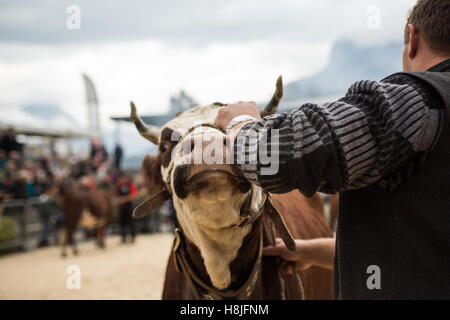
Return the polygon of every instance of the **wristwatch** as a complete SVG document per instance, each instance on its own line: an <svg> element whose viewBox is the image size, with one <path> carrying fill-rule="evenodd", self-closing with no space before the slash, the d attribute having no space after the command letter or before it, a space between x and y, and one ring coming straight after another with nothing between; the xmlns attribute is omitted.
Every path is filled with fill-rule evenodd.
<svg viewBox="0 0 450 320"><path fill-rule="evenodd" d="M248 115L240 115L235 117L229 122L229 123L226 128L226 133L228 134L231 128L239 123L247 121L253 121L257 120L255 118Z"/></svg>

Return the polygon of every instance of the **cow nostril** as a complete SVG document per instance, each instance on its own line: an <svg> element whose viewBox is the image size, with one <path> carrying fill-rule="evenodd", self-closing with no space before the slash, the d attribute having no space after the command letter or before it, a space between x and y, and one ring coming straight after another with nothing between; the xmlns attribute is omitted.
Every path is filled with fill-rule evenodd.
<svg viewBox="0 0 450 320"><path fill-rule="evenodd" d="M189 166L187 165L182 165L174 169L175 170L173 176L174 185L173 186L175 194L181 199L182 199L186 198L188 194L187 185L187 180L189 172Z"/></svg>

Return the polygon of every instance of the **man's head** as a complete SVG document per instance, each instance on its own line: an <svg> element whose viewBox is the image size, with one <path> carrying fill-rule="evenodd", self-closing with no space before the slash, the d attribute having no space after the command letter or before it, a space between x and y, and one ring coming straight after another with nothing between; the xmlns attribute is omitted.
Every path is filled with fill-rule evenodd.
<svg viewBox="0 0 450 320"><path fill-rule="evenodd" d="M450 58L450 0L419 0L409 14L405 28L403 57L402 58L404 71L424 71L436 64L446 59Z"/></svg>

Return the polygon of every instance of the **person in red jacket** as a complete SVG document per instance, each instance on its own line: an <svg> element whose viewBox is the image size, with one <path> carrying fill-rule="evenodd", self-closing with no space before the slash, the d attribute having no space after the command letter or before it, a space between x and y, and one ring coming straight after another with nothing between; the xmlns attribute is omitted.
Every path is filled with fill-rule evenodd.
<svg viewBox="0 0 450 320"><path fill-rule="evenodd" d="M135 241L136 234L134 221L132 217L133 205L133 201L138 195L138 190L136 184L124 173L120 171L116 186L116 202L119 206L119 219L122 239L122 243L126 243L127 233L128 228L131 236L131 242Z"/></svg>

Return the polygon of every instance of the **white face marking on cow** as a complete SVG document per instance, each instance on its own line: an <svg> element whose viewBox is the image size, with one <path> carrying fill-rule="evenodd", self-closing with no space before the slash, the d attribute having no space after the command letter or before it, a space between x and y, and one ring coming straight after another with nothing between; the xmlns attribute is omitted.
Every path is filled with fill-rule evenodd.
<svg viewBox="0 0 450 320"><path fill-rule="evenodd" d="M161 127L161 132L165 128L169 128L173 130L174 134L172 141L178 141L179 135L185 135L186 132L195 125L203 123L213 124L218 112L218 109L220 106L212 104L211 105L201 106L190 109L183 112L176 117L167 122L166 124ZM169 182L169 169L171 165L167 167L161 167L161 172L163 180L167 183ZM174 160L172 156L171 164Z"/></svg>
<svg viewBox="0 0 450 320"><path fill-rule="evenodd" d="M165 182L169 181L169 167L167 167L161 166L161 173L163 181L165 181Z"/></svg>
<svg viewBox="0 0 450 320"><path fill-rule="evenodd" d="M209 124L213 124L218 112L220 106L212 104L211 105L201 106L190 109L183 112L176 117L167 122L161 129L167 127L177 131L182 135L184 135L186 131L193 127L195 124L200 122Z"/></svg>
<svg viewBox="0 0 450 320"><path fill-rule="evenodd" d="M193 242L199 249L203 257L206 269L213 285L219 289L224 289L228 287L231 281L230 264L236 257L244 239L251 229L251 225L238 228L225 228L241 222L240 211L249 193L242 193L236 188L236 184L225 176L219 174L207 178L207 187L192 192L182 199L173 191L174 185L174 174L177 167L183 164L181 157L182 140L172 149L172 158L168 167L161 167L162 176L164 181L169 184L172 190L173 200L179 222L189 240ZM171 129L184 136L187 131L200 122L213 125L219 106L215 105L208 106L198 107L184 112L164 125L162 129L166 127ZM252 184L252 199L251 206L253 210L257 210L262 200L262 189ZM217 130L209 127L200 127L182 139L185 139L194 134L211 133L221 134ZM211 169L213 166L197 165L192 171L200 172ZM219 165L221 170L232 172L231 165Z"/></svg>

